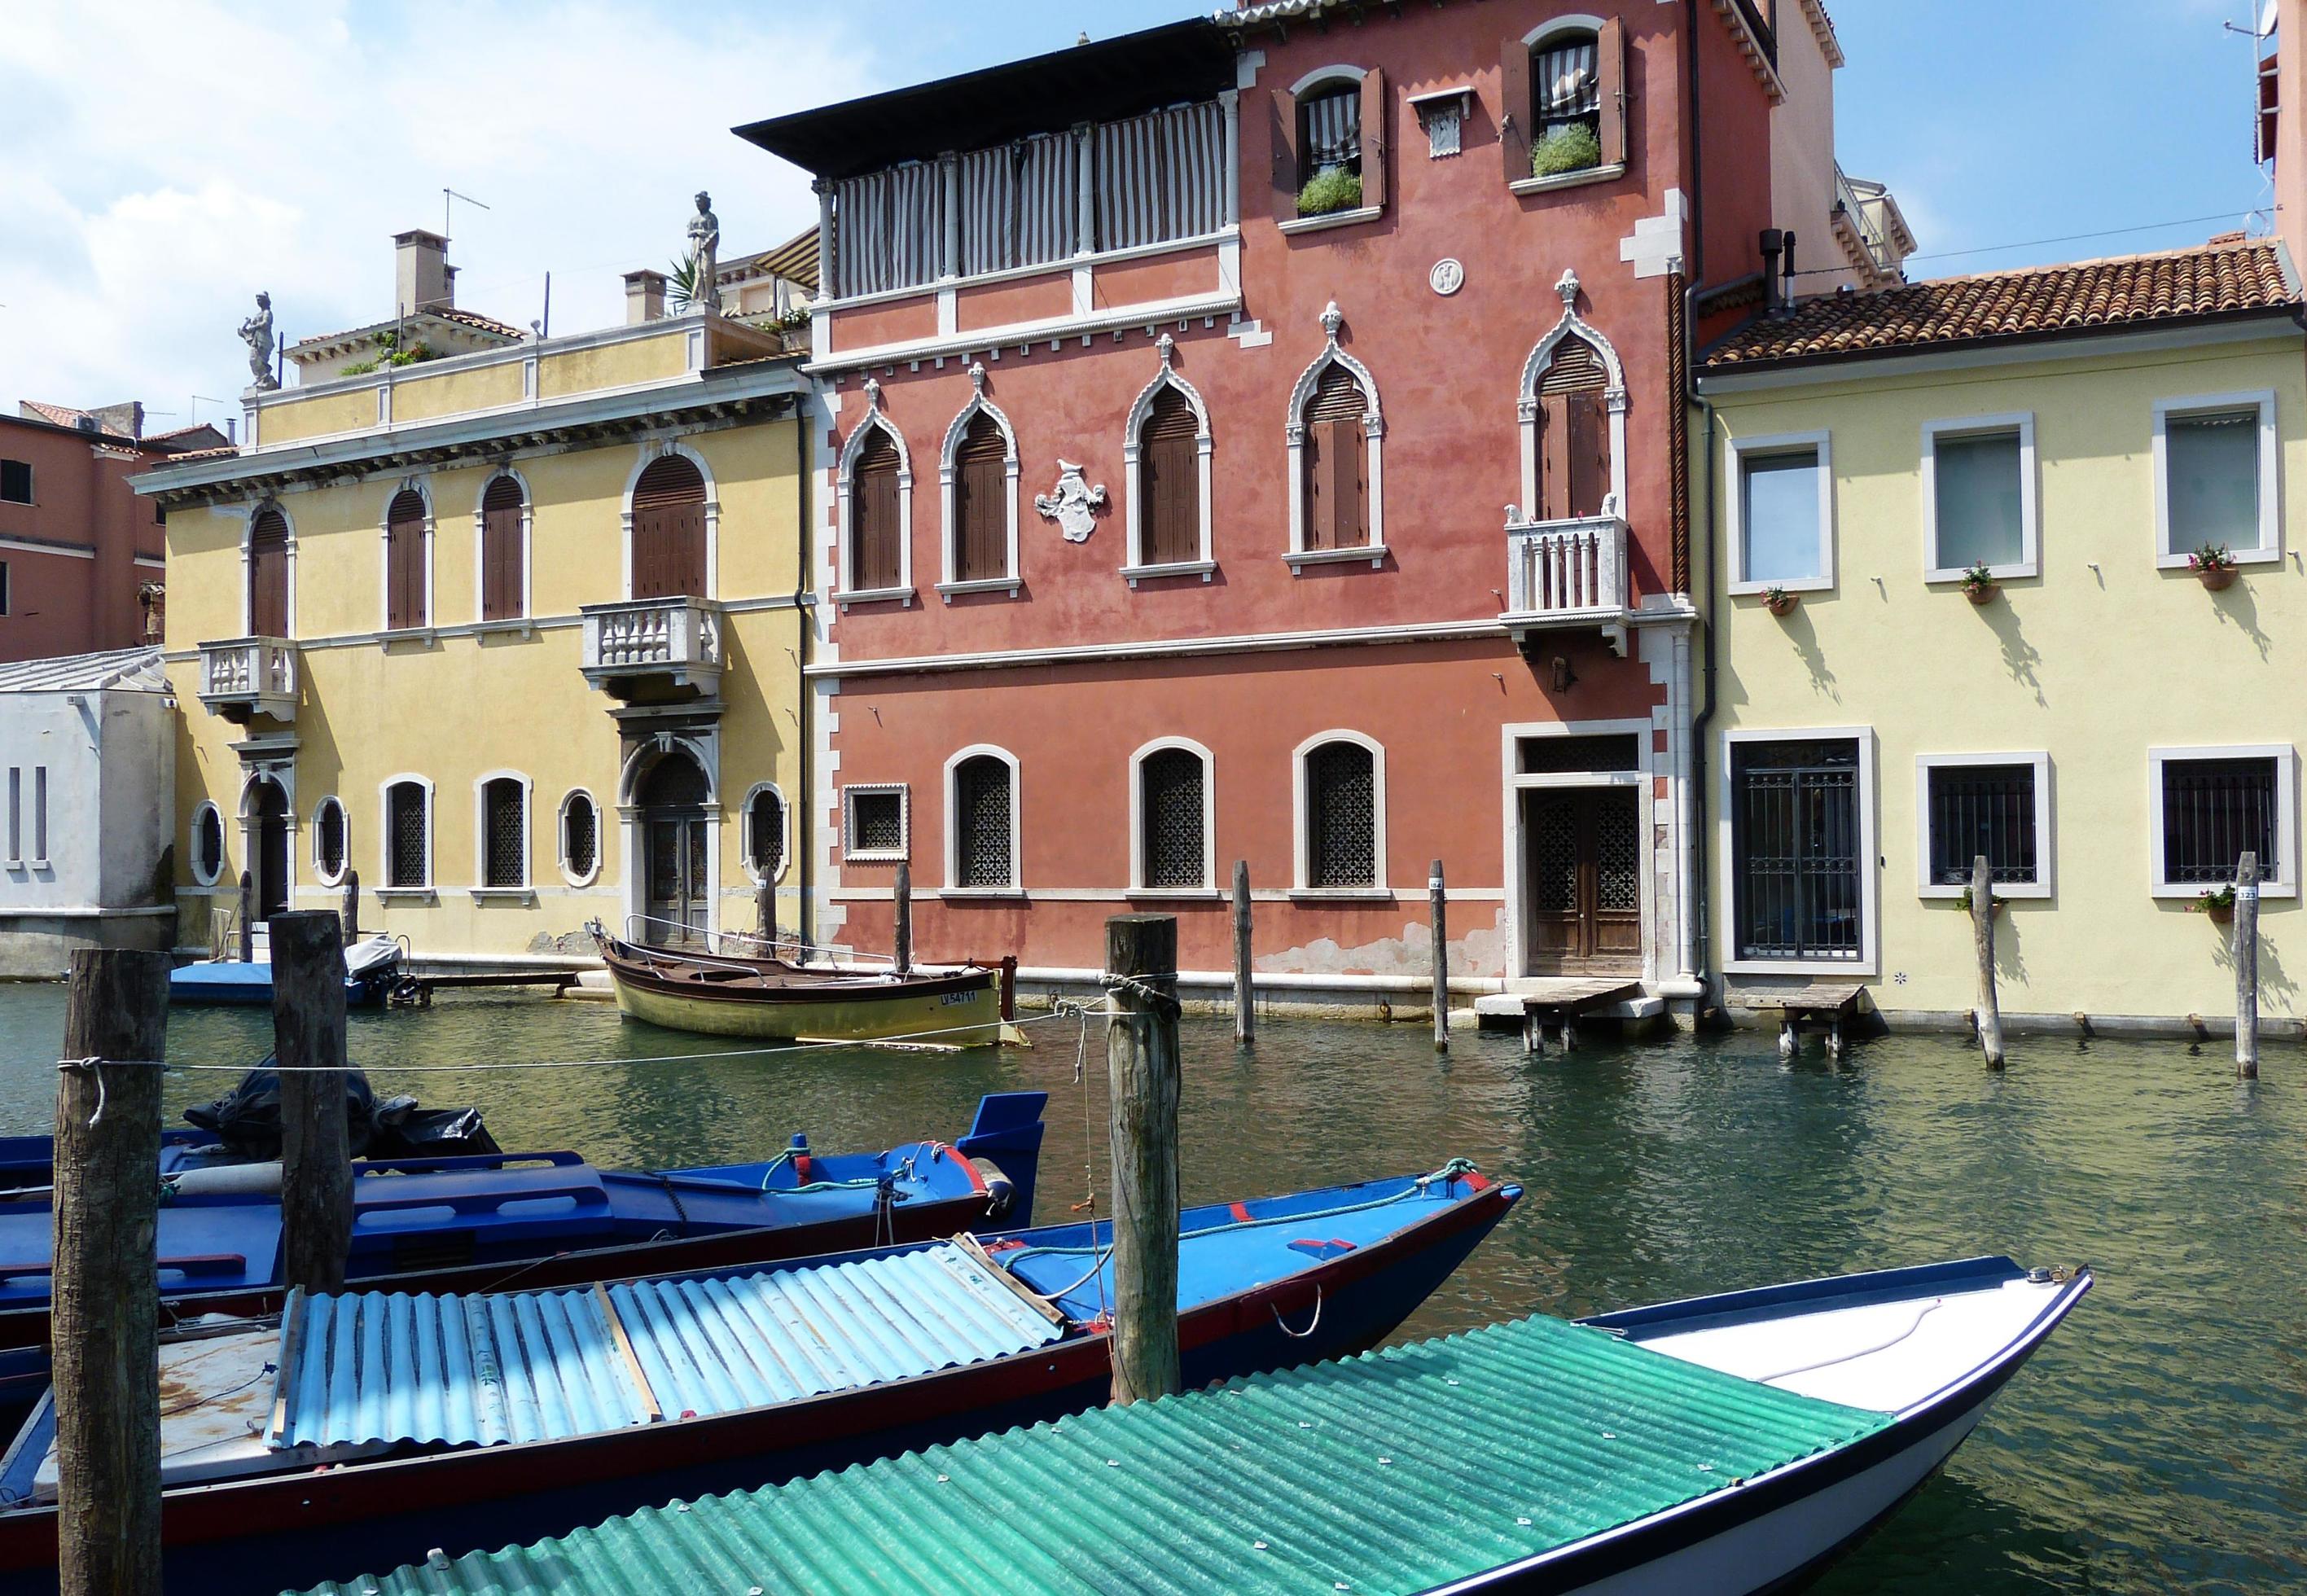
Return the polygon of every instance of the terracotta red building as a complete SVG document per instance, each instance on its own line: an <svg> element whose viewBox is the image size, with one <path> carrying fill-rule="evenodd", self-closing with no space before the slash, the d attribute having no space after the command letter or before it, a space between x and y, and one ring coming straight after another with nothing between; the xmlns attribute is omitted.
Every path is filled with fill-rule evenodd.
<svg viewBox="0 0 2307 1596"><path fill-rule="evenodd" d="M895 865L909 861L922 957L1020 953L1029 976L1067 977L1101 965L1104 917L1137 906L1177 913L1187 981L1230 968L1231 867L1248 862L1260 984L1282 999L1400 1000L1429 970L1428 861L1447 869L1452 967L1476 991L1557 974L1639 976L1652 1000L1692 996L1690 719L1701 618L1692 602L1683 365L1690 340L1759 301L1763 228L1797 230L1812 265L1869 281L1897 271L1850 222L1831 151L1832 27L1812 1L1626 0L1591 13L1538 0L1394 7L1284 0L745 127L743 136L813 172L823 202L813 365L822 391L815 775L826 931L861 948L888 946Z"/></svg>

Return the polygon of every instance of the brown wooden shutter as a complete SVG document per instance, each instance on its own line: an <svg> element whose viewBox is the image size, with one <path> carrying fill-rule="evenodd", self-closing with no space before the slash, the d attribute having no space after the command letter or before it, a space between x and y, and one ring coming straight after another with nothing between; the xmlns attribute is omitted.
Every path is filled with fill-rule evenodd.
<svg viewBox="0 0 2307 1596"><path fill-rule="evenodd" d="M900 579L899 458L894 442L886 433L877 428L853 464L848 585L851 590L874 590L897 587Z"/></svg>
<svg viewBox="0 0 2307 1596"><path fill-rule="evenodd" d="M258 515L251 530L249 567L251 631L255 636L286 637L288 628L288 581L286 520L277 510L267 509Z"/></svg>
<svg viewBox="0 0 2307 1596"><path fill-rule="evenodd" d="M954 562L956 579L964 581L991 580L1008 576L1005 496L1007 489L1006 440L993 419L981 413L973 419L956 451L955 500L956 521Z"/></svg>
<svg viewBox="0 0 2307 1596"><path fill-rule="evenodd" d="M1139 553L1143 562L1160 565L1200 560L1198 455L1196 418L1190 406L1175 389L1165 389L1155 399L1141 429L1141 514L1145 545Z"/></svg>
<svg viewBox="0 0 2307 1596"><path fill-rule="evenodd" d="M1599 139L1602 166L1623 165L1626 158L1628 111L1625 89L1625 57L1622 20L1613 17L1604 21L1597 32L1596 64L1599 98Z"/></svg>
<svg viewBox="0 0 2307 1596"><path fill-rule="evenodd" d="M1299 148L1298 107L1296 99L1286 90L1276 89L1269 97L1270 153L1273 214L1276 222L1294 219L1298 214L1298 194L1302 184Z"/></svg>
<svg viewBox="0 0 2307 1596"><path fill-rule="evenodd" d="M518 618L524 613L522 528L524 503L519 484L512 476L502 475L493 478L485 493L482 508L483 529L483 621L495 621Z"/></svg>
<svg viewBox="0 0 2307 1596"><path fill-rule="evenodd" d="M1358 420L1325 422L1329 434L1329 461L1334 548L1364 547L1369 543L1366 476L1367 444Z"/></svg>
<svg viewBox="0 0 2307 1596"><path fill-rule="evenodd" d="M1505 176L1509 182L1531 177L1531 133L1533 108L1530 48L1520 36L1512 36L1502 41L1500 63L1500 95L1497 118Z"/></svg>
<svg viewBox="0 0 2307 1596"><path fill-rule="evenodd" d="M1539 383L1540 393L1560 393L1607 387L1608 373L1595 349L1581 339L1570 336L1557 346Z"/></svg>
<svg viewBox="0 0 2307 1596"><path fill-rule="evenodd" d="M1608 413L1601 392L1591 390L1560 397L1566 411L1567 514L1579 517L1599 515L1609 485Z"/></svg>
<svg viewBox="0 0 2307 1596"><path fill-rule="evenodd" d="M649 465L634 489L632 548L633 597L642 599L704 595L706 587L704 519L704 482L696 466L683 456L667 455Z"/></svg>
<svg viewBox="0 0 2307 1596"><path fill-rule="evenodd" d="M387 519L387 628L404 629L425 626L424 540L425 501L413 490L405 490L397 494L389 507Z"/></svg>
<svg viewBox="0 0 2307 1596"><path fill-rule="evenodd" d="M1361 82L1359 113L1360 142L1360 175L1364 207L1382 206L1385 203L1389 123L1385 76L1380 68L1369 68Z"/></svg>
<svg viewBox="0 0 2307 1596"><path fill-rule="evenodd" d="M1366 447L1361 425L1367 402L1357 382L1346 369L1334 363L1325 371L1305 411L1306 442L1304 456L1307 547L1314 550L1364 545L1368 541L1364 479Z"/></svg>

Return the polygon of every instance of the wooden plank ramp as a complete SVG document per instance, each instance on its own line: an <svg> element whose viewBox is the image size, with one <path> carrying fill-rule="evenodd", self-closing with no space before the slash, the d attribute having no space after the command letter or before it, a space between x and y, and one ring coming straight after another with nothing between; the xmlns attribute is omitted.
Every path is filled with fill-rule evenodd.
<svg viewBox="0 0 2307 1596"><path fill-rule="evenodd" d="M1641 997L1643 990L1640 979L1624 976L1549 978L1530 984L1518 993L1522 1005L1524 1049L1527 1053L1543 1053L1546 1030L1554 1028L1565 1054L1574 1049L1579 1017Z"/></svg>
<svg viewBox="0 0 2307 1596"><path fill-rule="evenodd" d="M1744 990L1737 995L1741 1005L1757 1011L1777 1013L1780 1022L1780 1051L1782 1057L1792 1057L1805 1030L1822 1032L1830 1057L1841 1058L1854 1035L1866 982L1857 980L1821 980L1797 986Z"/></svg>

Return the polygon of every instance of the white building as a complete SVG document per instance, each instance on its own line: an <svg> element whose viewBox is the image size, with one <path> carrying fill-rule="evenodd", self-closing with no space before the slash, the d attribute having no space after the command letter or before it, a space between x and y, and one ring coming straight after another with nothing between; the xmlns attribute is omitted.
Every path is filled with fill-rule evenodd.
<svg viewBox="0 0 2307 1596"><path fill-rule="evenodd" d="M0 665L0 976L58 976L67 972L71 949L82 947L168 948L175 915L167 853L171 842L176 708L157 648L113 651Z"/></svg>

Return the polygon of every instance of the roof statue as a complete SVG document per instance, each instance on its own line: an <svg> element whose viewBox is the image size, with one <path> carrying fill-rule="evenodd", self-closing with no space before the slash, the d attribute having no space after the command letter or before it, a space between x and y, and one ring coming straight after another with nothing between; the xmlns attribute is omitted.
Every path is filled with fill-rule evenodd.
<svg viewBox="0 0 2307 1596"><path fill-rule="evenodd" d="M698 214L690 219L687 229L694 275L691 306L718 313L722 307L717 282L717 256L721 233L717 219L711 209L709 192L700 191L694 196Z"/></svg>
<svg viewBox="0 0 2307 1596"><path fill-rule="evenodd" d="M253 387L262 391L279 389L279 382L273 371L275 344L272 313L268 292L259 291L256 296L257 313L241 323L237 333L248 345Z"/></svg>

